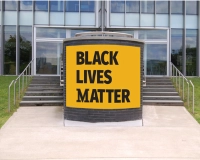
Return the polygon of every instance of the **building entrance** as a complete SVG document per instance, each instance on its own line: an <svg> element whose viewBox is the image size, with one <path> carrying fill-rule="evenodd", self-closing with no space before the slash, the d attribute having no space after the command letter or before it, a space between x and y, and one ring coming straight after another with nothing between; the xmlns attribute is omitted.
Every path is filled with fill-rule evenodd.
<svg viewBox="0 0 200 160"><path fill-rule="evenodd" d="M74 30L55 28L45 28L35 27L34 33L34 60L35 58L34 73L36 75L60 75L60 59L63 49L63 40L66 38L74 37L76 33L87 32L86 30ZM143 57L144 63L144 72L146 76L165 76L169 75L169 64L170 60L169 51L169 33L167 29L162 29L158 30L133 30L129 31L121 30L114 31L119 32L125 33L132 34L135 39L141 40L145 42Z"/></svg>

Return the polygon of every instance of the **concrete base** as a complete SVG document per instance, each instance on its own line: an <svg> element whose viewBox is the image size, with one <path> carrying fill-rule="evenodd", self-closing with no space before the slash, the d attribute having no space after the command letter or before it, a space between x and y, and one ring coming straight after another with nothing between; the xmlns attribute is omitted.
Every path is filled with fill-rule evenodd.
<svg viewBox="0 0 200 160"><path fill-rule="evenodd" d="M120 127L124 126L125 128L125 126L130 127L142 127L143 125L143 124L142 120L131 121L119 122L101 122L95 123L85 122L75 121L65 120L64 123L65 127Z"/></svg>

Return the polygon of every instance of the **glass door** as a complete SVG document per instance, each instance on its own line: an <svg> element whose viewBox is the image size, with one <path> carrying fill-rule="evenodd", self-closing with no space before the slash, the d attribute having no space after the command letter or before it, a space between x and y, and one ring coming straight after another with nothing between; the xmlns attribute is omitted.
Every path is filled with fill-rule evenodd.
<svg viewBox="0 0 200 160"><path fill-rule="evenodd" d="M46 42L36 42L36 74L44 74L59 75L60 73L60 57L62 53L62 42L55 42L50 41Z"/></svg>
<svg viewBox="0 0 200 160"><path fill-rule="evenodd" d="M167 68L168 64L167 55L167 44L151 43L152 44L145 43L144 56L144 64L145 74L148 75L167 75L168 73Z"/></svg>

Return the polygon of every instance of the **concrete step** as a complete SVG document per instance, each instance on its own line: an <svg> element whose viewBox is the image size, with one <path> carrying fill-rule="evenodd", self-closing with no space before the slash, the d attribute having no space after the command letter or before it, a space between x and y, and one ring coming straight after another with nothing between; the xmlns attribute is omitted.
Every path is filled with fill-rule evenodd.
<svg viewBox="0 0 200 160"><path fill-rule="evenodd" d="M184 106L184 105L183 101L179 100L172 100L174 101L170 100L143 100L143 105L155 105L159 106L157 105L164 106Z"/></svg>
<svg viewBox="0 0 200 160"><path fill-rule="evenodd" d="M44 79L59 79L61 77L59 76L33 76L32 80L33 78L33 80Z"/></svg>
<svg viewBox="0 0 200 160"><path fill-rule="evenodd" d="M143 88L143 92L175 92L176 91L175 88Z"/></svg>
<svg viewBox="0 0 200 160"><path fill-rule="evenodd" d="M31 84L39 84L43 85L48 84L59 84L61 82L58 80L54 81L32 81Z"/></svg>
<svg viewBox="0 0 200 160"><path fill-rule="evenodd" d="M25 96L62 96L63 95L63 91L27 91L25 94Z"/></svg>
<svg viewBox="0 0 200 160"><path fill-rule="evenodd" d="M176 92L143 92L143 96L178 96L178 93Z"/></svg>
<svg viewBox="0 0 200 160"><path fill-rule="evenodd" d="M147 82L171 82L171 80L169 79L146 79Z"/></svg>
<svg viewBox="0 0 200 160"><path fill-rule="evenodd" d="M62 106L63 104L63 100L50 100L52 101L48 100L50 101L22 101L20 102L20 106Z"/></svg>
<svg viewBox="0 0 200 160"><path fill-rule="evenodd" d="M170 80L170 77L146 77L147 80Z"/></svg>
<svg viewBox="0 0 200 160"><path fill-rule="evenodd" d="M54 100L63 100L64 99L63 96L24 96L22 100L23 101L39 101Z"/></svg>
<svg viewBox="0 0 200 160"><path fill-rule="evenodd" d="M143 96L143 100L181 100L180 96Z"/></svg>
<svg viewBox="0 0 200 160"><path fill-rule="evenodd" d="M61 85L55 84L31 84L30 83L29 88L42 88L40 87L45 88L50 88L48 87L55 88L64 88L59 86Z"/></svg>
<svg viewBox="0 0 200 160"><path fill-rule="evenodd" d="M146 84L149 85L172 85L172 82L148 82L148 80Z"/></svg>
<svg viewBox="0 0 200 160"><path fill-rule="evenodd" d="M143 88L160 88L161 86L159 85L147 85ZM174 86L172 85L163 85L162 84L162 88L174 88Z"/></svg>
<svg viewBox="0 0 200 160"><path fill-rule="evenodd" d="M63 88L59 87L60 88L56 87L58 88L46 88L40 87L42 88L36 87L28 87L27 91L63 91Z"/></svg>

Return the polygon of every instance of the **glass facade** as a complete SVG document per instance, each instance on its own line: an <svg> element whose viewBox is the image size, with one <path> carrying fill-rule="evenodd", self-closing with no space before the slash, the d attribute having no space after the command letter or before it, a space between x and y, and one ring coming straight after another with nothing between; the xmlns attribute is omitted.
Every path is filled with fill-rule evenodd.
<svg viewBox="0 0 200 160"><path fill-rule="evenodd" d="M195 30L187 29L186 32L186 75L189 76L196 76L196 70L197 62L196 64L197 59L195 58L197 58L196 53L197 55L197 30Z"/></svg>
<svg viewBox="0 0 200 160"><path fill-rule="evenodd" d="M183 67L183 30L181 29L171 29L171 61L182 73Z"/></svg>
<svg viewBox="0 0 200 160"><path fill-rule="evenodd" d="M15 75L16 73L16 26L4 26L4 41L5 39L4 44L4 74L9 75Z"/></svg>
<svg viewBox="0 0 200 160"><path fill-rule="evenodd" d="M59 75L58 67L59 63L58 59L62 51L62 43L63 39L73 37L76 33L86 31L115 31L132 34L135 39L139 39L145 42L144 58L145 62L145 73L148 75L169 75L169 65L170 61L175 64L182 73L187 76L200 76L200 68L198 68L200 61L199 45L197 45L199 41L199 23L200 19L199 10L200 2L196 0L174 1L165 0L161 1L151 0L122 0L98 1L90 0L86 1L78 0L2 0L0 3L0 24L1 28L0 33L0 59L2 60L0 66L0 75L16 75L23 71L24 67L29 63L31 59L36 59L35 70L35 74L50 74Z"/></svg>

